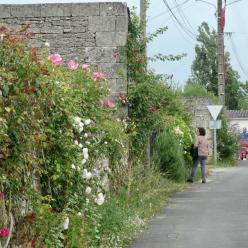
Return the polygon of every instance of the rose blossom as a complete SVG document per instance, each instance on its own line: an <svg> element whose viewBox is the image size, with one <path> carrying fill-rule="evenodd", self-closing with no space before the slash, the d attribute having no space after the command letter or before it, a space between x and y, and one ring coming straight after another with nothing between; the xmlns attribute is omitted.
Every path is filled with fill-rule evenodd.
<svg viewBox="0 0 248 248"><path fill-rule="evenodd" d="M87 180L91 179L92 175L92 173L87 171L87 169L84 169L83 172L83 178L87 179Z"/></svg>
<svg viewBox="0 0 248 248"><path fill-rule="evenodd" d="M56 53L57 54L53 54L48 57L48 61L49 59L53 64L58 65L63 63L62 58L60 54Z"/></svg>
<svg viewBox="0 0 248 248"><path fill-rule="evenodd" d="M9 236L10 232L8 228L3 228L1 229L0 230L0 236L5 237Z"/></svg>
<svg viewBox="0 0 248 248"><path fill-rule="evenodd" d="M90 187L87 187L85 191L86 194L90 194L92 190Z"/></svg>
<svg viewBox="0 0 248 248"><path fill-rule="evenodd" d="M87 64L83 64L82 66L82 70L87 71L89 71L90 67L91 66Z"/></svg>
<svg viewBox="0 0 248 248"><path fill-rule="evenodd" d="M67 216L63 224L64 231L65 229L66 231L69 227L69 219Z"/></svg>
<svg viewBox="0 0 248 248"><path fill-rule="evenodd" d="M120 53L119 52L115 52L114 55L115 59L118 60L120 59Z"/></svg>
<svg viewBox="0 0 248 248"><path fill-rule="evenodd" d="M97 224L96 218L95 220L94 218L92 222L93 226L96 226Z"/></svg>
<svg viewBox="0 0 248 248"><path fill-rule="evenodd" d="M99 72L95 72L94 71L93 76L94 81L97 81L105 79L105 75L103 73Z"/></svg>
<svg viewBox="0 0 248 248"><path fill-rule="evenodd" d="M69 60L67 64L70 70L76 70L78 68L79 64L74 60Z"/></svg>
<svg viewBox="0 0 248 248"><path fill-rule="evenodd" d="M103 204L105 199L104 200L104 196L103 193L99 193L95 200L95 201L98 205L102 205Z"/></svg>
<svg viewBox="0 0 248 248"><path fill-rule="evenodd" d="M109 108L115 108L116 107L114 103L109 99L101 99L100 102L101 105Z"/></svg>
<svg viewBox="0 0 248 248"><path fill-rule="evenodd" d="M91 122L91 120L90 119L86 119L84 122L85 125L89 125Z"/></svg>

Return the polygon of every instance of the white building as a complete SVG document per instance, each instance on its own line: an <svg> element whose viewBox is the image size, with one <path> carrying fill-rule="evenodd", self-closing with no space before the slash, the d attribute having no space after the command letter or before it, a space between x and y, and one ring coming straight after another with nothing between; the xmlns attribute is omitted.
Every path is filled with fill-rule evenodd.
<svg viewBox="0 0 248 248"><path fill-rule="evenodd" d="M238 129L239 132L242 132L243 128L247 128L248 131L248 110L227 110L226 113L231 125Z"/></svg>

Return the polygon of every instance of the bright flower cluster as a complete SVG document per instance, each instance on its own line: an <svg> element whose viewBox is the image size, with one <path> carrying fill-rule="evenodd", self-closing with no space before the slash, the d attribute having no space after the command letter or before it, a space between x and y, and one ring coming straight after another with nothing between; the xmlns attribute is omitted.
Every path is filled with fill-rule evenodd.
<svg viewBox="0 0 248 248"><path fill-rule="evenodd" d="M8 237L10 234L10 230L7 228L4 228L0 229L0 236L4 237Z"/></svg>

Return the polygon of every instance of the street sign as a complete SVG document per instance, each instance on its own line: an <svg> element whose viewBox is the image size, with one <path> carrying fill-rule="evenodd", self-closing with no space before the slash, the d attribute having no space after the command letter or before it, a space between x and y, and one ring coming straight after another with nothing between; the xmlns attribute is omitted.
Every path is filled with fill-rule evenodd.
<svg viewBox="0 0 248 248"><path fill-rule="evenodd" d="M224 105L208 105L207 107L214 121L215 120L216 120L223 106Z"/></svg>
<svg viewBox="0 0 248 248"><path fill-rule="evenodd" d="M213 120L209 122L209 129L221 129L221 120L219 120L213 121Z"/></svg>

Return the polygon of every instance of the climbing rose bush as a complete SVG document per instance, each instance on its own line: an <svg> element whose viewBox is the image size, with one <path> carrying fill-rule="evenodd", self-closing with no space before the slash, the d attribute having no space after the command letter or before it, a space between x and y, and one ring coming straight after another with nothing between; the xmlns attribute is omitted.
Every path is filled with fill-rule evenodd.
<svg viewBox="0 0 248 248"><path fill-rule="evenodd" d="M21 241L26 247L30 246L65 247L74 239L69 236L84 230L92 240L99 240L98 233L100 218L99 209L108 200L110 188L114 183L115 174L120 167L120 160L126 148L125 125L116 119L115 104L107 98L108 92L108 84L103 73L96 71L88 65L82 65L74 59L66 61L57 53L48 55L46 50L48 46L44 45L44 50L38 52L43 57L37 57L37 51L33 49L29 50L19 39L13 37L4 29L0 29L5 35L0 44L0 188L0 213L5 213L0 221L0 236L5 237L11 235L13 245L17 236L22 237ZM4 223L10 225L9 213L14 215L15 223L24 223L20 226L15 225L15 234L11 234Z"/></svg>

